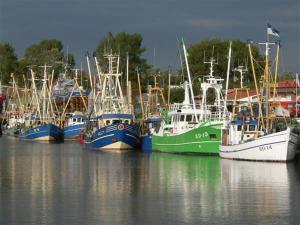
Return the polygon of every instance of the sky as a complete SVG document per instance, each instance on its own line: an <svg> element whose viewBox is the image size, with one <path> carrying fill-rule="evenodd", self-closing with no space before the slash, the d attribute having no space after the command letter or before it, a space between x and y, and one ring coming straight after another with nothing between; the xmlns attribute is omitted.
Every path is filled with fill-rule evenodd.
<svg viewBox="0 0 300 225"><path fill-rule="evenodd" d="M177 38L184 37L187 45L195 43L207 38L238 39L245 41L250 39L256 42L263 42L266 38L266 27L267 21L280 32L280 38L282 43L281 72L300 72L300 0L295 0L0 0L0 42L8 42L12 44L19 58L23 56L25 48L42 40L54 38L63 41L64 47L74 54L78 66L81 61L86 68L85 55L86 51L93 52L102 38L109 32L115 34L119 32L140 33L143 37L143 47L147 48L143 56L151 64L162 69L166 69L170 66L175 69L180 67Z"/></svg>

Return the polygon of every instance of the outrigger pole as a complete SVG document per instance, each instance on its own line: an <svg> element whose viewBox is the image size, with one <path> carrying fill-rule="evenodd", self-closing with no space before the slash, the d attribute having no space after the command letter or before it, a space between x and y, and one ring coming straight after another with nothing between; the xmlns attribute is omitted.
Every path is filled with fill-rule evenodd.
<svg viewBox="0 0 300 225"><path fill-rule="evenodd" d="M224 111L223 116L225 116L227 103L228 91L229 81L230 67L231 61L232 47L232 43L231 40L229 45L228 60L227 70L226 83L225 96L224 103Z"/></svg>
<svg viewBox="0 0 300 225"><path fill-rule="evenodd" d="M190 72L187 56L187 53L183 38L182 37L182 42L184 54L186 65L187 72L188 76L190 89L192 100L193 105L193 109L195 116L196 121L197 123L199 122L198 119L195 109L196 109L195 101L194 96L192 84Z"/></svg>
<svg viewBox="0 0 300 225"><path fill-rule="evenodd" d="M266 128L265 127L263 119L262 108L261 103L262 105L261 99L259 93L257 82L255 69L254 65L252 52L251 48L251 44L249 43L248 42L248 47L250 58L251 66L254 80L256 92L258 104L259 106L259 120L261 120L262 128Z"/></svg>

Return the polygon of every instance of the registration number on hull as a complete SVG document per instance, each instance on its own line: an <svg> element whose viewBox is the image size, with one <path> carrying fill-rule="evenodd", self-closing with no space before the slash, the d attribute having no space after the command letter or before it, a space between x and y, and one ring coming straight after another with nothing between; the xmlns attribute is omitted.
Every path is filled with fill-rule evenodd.
<svg viewBox="0 0 300 225"><path fill-rule="evenodd" d="M266 145L262 146L259 146L259 150L262 151L264 151L272 149L272 146L270 145Z"/></svg>
<svg viewBox="0 0 300 225"><path fill-rule="evenodd" d="M195 134L195 138L198 139L206 137L208 137L208 132L202 132L204 133L199 133Z"/></svg>

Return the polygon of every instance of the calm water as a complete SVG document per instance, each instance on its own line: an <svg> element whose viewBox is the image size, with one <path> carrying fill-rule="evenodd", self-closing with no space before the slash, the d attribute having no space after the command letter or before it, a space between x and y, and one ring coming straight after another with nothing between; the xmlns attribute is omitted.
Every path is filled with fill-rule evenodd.
<svg viewBox="0 0 300 225"><path fill-rule="evenodd" d="M247 162L224 160L214 157L187 156L157 153L150 155L145 155L135 152L125 152L121 153L93 151L87 150L74 143L69 142L62 144L44 144L25 142L13 138L1 137L0 145L0 224L10 225L17 224L27 225L36 224L54 224L91 225L106 224L281 224L300 224L300 161L286 164L276 163L269 163Z"/></svg>

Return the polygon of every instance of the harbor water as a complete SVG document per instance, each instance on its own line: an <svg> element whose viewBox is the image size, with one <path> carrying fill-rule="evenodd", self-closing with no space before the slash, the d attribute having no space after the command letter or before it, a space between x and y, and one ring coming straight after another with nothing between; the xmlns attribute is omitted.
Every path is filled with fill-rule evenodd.
<svg viewBox="0 0 300 225"><path fill-rule="evenodd" d="M1 136L0 141L0 225L69 224L78 225L119 224L268 224L299 224L300 218L300 160L288 163L269 163L225 160L218 157L167 154L161 153L144 154L134 151L120 152L96 151L88 150L74 141L56 144L35 143L22 141L18 139Z"/></svg>

